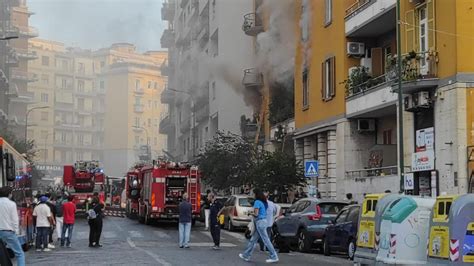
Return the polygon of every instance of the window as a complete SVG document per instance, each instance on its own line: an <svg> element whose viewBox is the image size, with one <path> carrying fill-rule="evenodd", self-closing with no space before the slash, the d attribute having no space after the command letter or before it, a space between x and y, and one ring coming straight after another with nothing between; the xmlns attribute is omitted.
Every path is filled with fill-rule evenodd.
<svg viewBox="0 0 474 266"><path fill-rule="evenodd" d="M141 105L141 98L139 97L135 97L135 105Z"/></svg>
<svg viewBox="0 0 474 266"><path fill-rule="evenodd" d="M42 65L45 66L49 66L49 57L47 56L42 56L42 60L40 61L42 61Z"/></svg>
<svg viewBox="0 0 474 266"><path fill-rule="evenodd" d="M302 14L301 21L301 37L303 42L304 42L308 41L309 37L310 22L311 18L310 17L309 0L303 0L301 8L302 9L301 14Z"/></svg>
<svg viewBox="0 0 474 266"><path fill-rule="evenodd" d="M347 209L345 210L343 210L338 216L335 221L336 224L344 223L345 222L348 215L348 211L350 210Z"/></svg>
<svg viewBox="0 0 474 266"><path fill-rule="evenodd" d="M78 80L78 88L77 88L79 92L84 92L84 88L85 84L84 80Z"/></svg>
<svg viewBox="0 0 474 266"><path fill-rule="evenodd" d="M308 71L309 70L305 69L302 75L303 85L303 108L307 108L309 105L309 82L308 77L309 79Z"/></svg>
<svg viewBox="0 0 474 266"><path fill-rule="evenodd" d="M427 10L426 6L424 7L423 7L418 10L419 24L419 34L420 52L427 52L429 44L428 39L428 27ZM423 55L420 61L422 74L426 74L428 72L427 68L427 64L426 60L424 56Z"/></svg>
<svg viewBox="0 0 474 266"><path fill-rule="evenodd" d="M78 134L77 136L77 140L78 144L79 144L83 145L84 143L84 138L83 134Z"/></svg>
<svg viewBox="0 0 474 266"><path fill-rule="evenodd" d="M152 88L152 81L148 81L148 89Z"/></svg>
<svg viewBox="0 0 474 266"><path fill-rule="evenodd" d="M140 144L140 140L139 136L135 136L135 144L138 145Z"/></svg>
<svg viewBox="0 0 474 266"><path fill-rule="evenodd" d="M41 112L41 121L48 121L48 119L49 113L47 112Z"/></svg>
<svg viewBox="0 0 474 266"><path fill-rule="evenodd" d="M135 89L138 91L140 88L140 80L137 79L135 82Z"/></svg>
<svg viewBox="0 0 474 266"><path fill-rule="evenodd" d="M84 99L82 98L78 98L77 101L78 105L78 109L80 110L84 110L85 105L84 104Z"/></svg>
<svg viewBox="0 0 474 266"><path fill-rule="evenodd" d="M41 82L46 85L50 84L49 83L49 76L45 74L42 74L41 78Z"/></svg>
<svg viewBox="0 0 474 266"><path fill-rule="evenodd" d="M48 136L48 131L42 130L41 133L41 138L45 140L45 143Z"/></svg>
<svg viewBox="0 0 474 266"><path fill-rule="evenodd" d="M83 74L84 72L85 74L85 68L84 63L78 63L78 72Z"/></svg>
<svg viewBox="0 0 474 266"><path fill-rule="evenodd" d="M105 89L105 81L101 80L100 83L100 89Z"/></svg>
<svg viewBox="0 0 474 266"><path fill-rule="evenodd" d="M105 67L105 61L101 61L100 63L100 67L103 68Z"/></svg>
<svg viewBox="0 0 474 266"><path fill-rule="evenodd" d="M328 101L332 99L335 95L335 57L333 57L326 59L322 64L322 97L324 101Z"/></svg>
<svg viewBox="0 0 474 266"><path fill-rule="evenodd" d="M67 70L68 68L68 61L66 60L62 60L62 64L61 67L63 70Z"/></svg>
<svg viewBox="0 0 474 266"><path fill-rule="evenodd" d="M154 121L154 126L157 127L158 127L158 123L159 123L157 118L155 118Z"/></svg>
<svg viewBox="0 0 474 266"><path fill-rule="evenodd" d="M154 84L154 89L158 89L158 82L155 81Z"/></svg>
<svg viewBox="0 0 474 266"><path fill-rule="evenodd" d="M61 88L66 89L68 88L68 83L66 79L62 79L61 82Z"/></svg>
<svg viewBox="0 0 474 266"><path fill-rule="evenodd" d="M392 129L387 129L389 130L384 130L383 133L383 144L388 145L393 144L392 141Z"/></svg>
<svg viewBox="0 0 474 266"><path fill-rule="evenodd" d="M324 23L326 27L327 26L332 23L332 0L325 0L325 19Z"/></svg>
<svg viewBox="0 0 474 266"><path fill-rule="evenodd" d="M41 102L46 103L48 103L49 99L48 100L49 96L48 98L49 95L46 93L41 93Z"/></svg>
<svg viewBox="0 0 474 266"><path fill-rule="evenodd" d="M42 157L44 160L48 160L48 150L46 149L42 149L41 151Z"/></svg>
<svg viewBox="0 0 474 266"><path fill-rule="evenodd" d="M155 146L158 145L158 138L156 137L154 137L154 144Z"/></svg>
<svg viewBox="0 0 474 266"><path fill-rule="evenodd" d="M359 207L355 207L351 209L349 214L347 220L353 223L357 223L358 222L359 214Z"/></svg>
<svg viewBox="0 0 474 266"><path fill-rule="evenodd" d="M150 100L148 100L148 108L150 108L151 110L152 106L152 101Z"/></svg>
<svg viewBox="0 0 474 266"><path fill-rule="evenodd" d="M135 127L140 127L140 119L141 118L137 117L135 119Z"/></svg>
<svg viewBox="0 0 474 266"><path fill-rule="evenodd" d="M215 100L216 98L216 85L214 80L211 85L212 95L212 99Z"/></svg>
<svg viewBox="0 0 474 266"><path fill-rule="evenodd" d="M158 107L158 102L156 101L154 101L154 108L157 109Z"/></svg>
<svg viewBox="0 0 474 266"><path fill-rule="evenodd" d="M186 140L183 140L183 153L186 154L187 153L186 146Z"/></svg>
<svg viewBox="0 0 474 266"><path fill-rule="evenodd" d="M148 121L148 127L151 127L152 119L150 118L149 117L147 123Z"/></svg>

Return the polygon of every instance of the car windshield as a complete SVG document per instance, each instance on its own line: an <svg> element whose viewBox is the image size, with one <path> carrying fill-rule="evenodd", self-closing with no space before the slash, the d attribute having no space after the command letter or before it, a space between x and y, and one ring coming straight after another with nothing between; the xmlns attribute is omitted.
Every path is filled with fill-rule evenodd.
<svg viewBox="0 0 474 266"><path fill-rule="evenodd" d="M250 198L240 198L238 202L239 206L244 207L252 207L254 202L254 199Z"/></svg>
<svg viewBox="0 0 474 266"><path fill-rule="evenodd" d="M320 203L319 206L322 212L322 214L326 214L335 215L339 213L347 204L341 203Z"/></svg>

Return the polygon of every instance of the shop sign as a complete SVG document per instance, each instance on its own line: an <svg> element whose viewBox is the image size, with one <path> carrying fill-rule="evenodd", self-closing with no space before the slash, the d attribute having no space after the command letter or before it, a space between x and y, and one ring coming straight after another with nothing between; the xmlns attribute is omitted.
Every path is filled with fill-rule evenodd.
<svg viewBox="0 0 474 266"><path fill-rule="evenodd" d="M434 149L434 129L435 128L431 127L429 128L421 129L416 131L416 152L420 152Z"/></svg>
<svg viewBox="0 0 474 266"><path fill-rule="evenodd" d="M64 169L60 166L52 165L37 165L36 168L41 171L61 171Z"/></svg>
<svg viewBox="0 0 474 266"><path fill-rule="evenodd" d="M435 159L434 152L433 150L429 150L427 151L417 152L412 154L412 172L428 171L433 170L434 170L435 166Z"/></svg>

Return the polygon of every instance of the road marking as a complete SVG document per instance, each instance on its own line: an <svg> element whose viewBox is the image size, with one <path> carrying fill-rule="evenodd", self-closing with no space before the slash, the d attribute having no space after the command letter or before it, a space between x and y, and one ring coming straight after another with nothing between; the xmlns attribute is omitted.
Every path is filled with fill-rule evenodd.
<svg viewBox="0 0 474 266"><path fill-rule="evenodd" d="M223 230L220 231L223 232L225 234L233 237L236 238L241 241L246 241L246 240L245 236L241 233L231 232Z"/></svg>
<svg viewBox="0 0 474 266"><path fill-rule="evenodd" d="M117 234L114 232L109 232L107 231L103 233L104 238L117 238Z"/></svg>
<svg viewBox="0 0 474 266"><path fill-rule="evenodd" d="M142 238L143 236L141 232L137 231L130 231L128 232L131 237L136 238Z"/></svg>
<svg viewBox="0 0 474 266"><path fill-rule="evenodd" d="M75 239L82 240L88 239L89 235L89 232L85 231L76 231L76 234ZM74 235L73 238L74 240Z"/></svg>
<svg viewBox="0 0 474 266"><path fill-rule="evenodd" d="M136 244L132 241L130 237L126 237L128 238L126 239L128 244L129 244L130 247L135 248L136 248Z"/></svg>
<svg viewBox="0 0 474 266"><path fill-rule="evenodd" d="M213 247L214 245L214 243L208 242L199 242L195 243L191 242L190 244L189 242L189 246L194 247ZM223 247L237 247L237 245L230 243L220 243L220 246Z"/></svg>
<svg viewBox="0 0 474 266"><path fill-rule="evenodd" d="M130 237L127 237L127 242L131 248L137 249L138 250L144 252L155 260L155 261L164 266L170 266L173 265L166 261L156 254L152 253L152 252L136 246L136 244L132 241Z"/></svg>
<svg viewBox="0 0 474 266"><path fill-rule="evenodd" d="M156 237L169 239L172 237L170 236L166 233L161 231L154 231L154 233L158 236Z"/></svg>

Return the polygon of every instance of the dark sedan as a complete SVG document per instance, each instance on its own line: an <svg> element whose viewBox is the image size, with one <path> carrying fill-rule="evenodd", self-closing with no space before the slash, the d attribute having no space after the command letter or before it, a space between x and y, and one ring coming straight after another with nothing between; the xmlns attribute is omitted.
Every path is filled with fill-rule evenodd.
<svg viewBox="0 0 474 266"><path fill-rule="evenodd" d="M345 252L351 260L354 258L356 247L358 221L360 209L360 205L350 205L341 210L341 211L333 222L326 229L323 250L325 255L329 256L332 251Z"/></svg>
<svg viewBox="0 0 474 266"><path fill-rule="evenodd" d="M301 252L309 252L315 246L322 249L325 230L331 220L333 220L336 216L348 203L344 201L328 200L324 200L313 198L304 198L293 204L287 211L284 216L279 217L275 222L273 229L275 236L274 241L278 248L283 252L289 249L296 249Z"/></svg>

